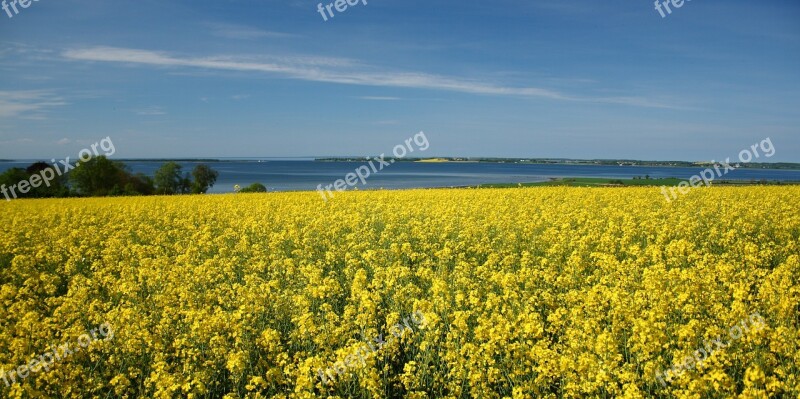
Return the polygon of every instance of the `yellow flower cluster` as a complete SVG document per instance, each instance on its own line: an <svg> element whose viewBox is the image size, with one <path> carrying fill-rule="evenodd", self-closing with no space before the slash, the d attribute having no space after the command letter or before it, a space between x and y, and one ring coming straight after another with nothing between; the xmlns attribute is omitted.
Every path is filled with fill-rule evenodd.
<svg viewBox="0 0 800 399"><path fill-rule="evenodd" d="M316 193L48 200L22 200L0 203L0 366L7 371L29 361L55 343L67 341L106 321L114 326L114 339L91 347L13 386L0 385L0 396L14 398L508 398L743 398L800 397L800 187L718 187L694 190L678 201L666 204L657 188L556 188L470 189L345 192L325 204ZM417 310L425 317L425 328L403 334L330 383L323 383L316 373L358 351L365 337L377 337ZM655 377L754 312L764 317L764 328L750 332L662 386Z"/></svg>

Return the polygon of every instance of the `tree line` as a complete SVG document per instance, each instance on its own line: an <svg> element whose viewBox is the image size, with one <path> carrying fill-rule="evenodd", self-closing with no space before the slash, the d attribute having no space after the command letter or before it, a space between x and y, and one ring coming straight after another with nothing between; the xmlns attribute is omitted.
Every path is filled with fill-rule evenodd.
<svg viewBox="0 0 800 399"><path fill-rule="evenodd" d="M19 196L21 198L41 198L115 196L196 194L206 193L216 183L219 173L205 164L198 164L189 172L184 173L180 164L171 161L164 163L155 173L153 177L140 173L132 173L129 167L122 162L109 160L106 156L98 156L87 161L79 163L67 174L60 174L47 185L40 185ZM0 185L12 186L28 180L46 169L54 169L51 165L44 162L36 162L26 168L12 168L0 174Z"/></svg>

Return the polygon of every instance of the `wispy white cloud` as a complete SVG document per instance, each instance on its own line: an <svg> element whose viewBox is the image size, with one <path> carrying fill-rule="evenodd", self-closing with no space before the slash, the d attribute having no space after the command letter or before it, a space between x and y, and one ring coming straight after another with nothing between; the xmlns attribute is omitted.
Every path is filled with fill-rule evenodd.
<svg viewBox="0 0 800 399"><path fill-rule="evenodd" d="M238 40L250 40L266 38L286 38L297 37L297 35L279 32L269 31L264 30L244 25L221 23L210 23L205 25L210 28L212 35L220 37Z"/></svg>
<svg viewBox="0 0 800 399"><path fill-rule="evenodd" d="M22 42L7 42L0 44L0 55L4 58L8 57L25 58L28 60L33 60L52 59L52 57L58 54L53 49L39 47Z"/></svg>
<svg viewBox="0 0 800 399"><path fill-rule="evenodd" d="M67 105L68 103L51 91L47 90L23 90L19 91L0 91L0 118L22 117L36 119L43 119L45 110L53 107Z"/></svg>
<svg viewBox="0 0 800 399"><path fill-rule="evenodd" d="M72 142L71 141L71 140L67 138L63 138L55 142L59 145L66 145Z"/></svg>
<svg viewBox="0 0 800 399"><path fill-rule="evenodd" d="M363 96L358 98L363 100L380 101L395 101L400 100L402 99L398 97L380 96Z"/></svg>
<svg viewBox="0 0 800 399"><path fill-rule="evenodd" d="M147 50L111 47L92 47L88 48L67 50L62 54L65 58L73 60L101 62L111 62L169 68L177 68L182 67L232 71L265 73L308 81L366 86L411 88L437 90L486 95L530 97L545 98L554 100L591 102L662 108L676 108L669 105L635 96L621 97L584 97L569 95L558 91L535 87L513 87L489 82L485 80L460 78L433 74L413 72L385 71L345 60L309 57L256 58L250 57L217 56L207 57L187 57Z"/></svg>
<svg viewBox="0 0 800 399"><path fill-rule="evenodd" d="M148 107L143 109L135 110L135 114L142 116L153 116L166 115L167 113L161 107L155 106L151 106L153 107Z"/></svg>

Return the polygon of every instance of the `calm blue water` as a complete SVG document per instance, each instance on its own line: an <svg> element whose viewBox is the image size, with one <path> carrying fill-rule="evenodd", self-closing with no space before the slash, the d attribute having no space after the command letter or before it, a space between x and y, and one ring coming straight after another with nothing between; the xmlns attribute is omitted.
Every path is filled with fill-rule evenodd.
<svg viewBox="0 0 800 399"><path fill-rule="evenodd" d="M573 165L539 165L488 163L425 163L399 162L386 167L368 178L366 186L357 185L359 190L384 188L388 189L462 186L493 183L515 183L545 181L552 177L586 177L627 178L649 175L653 178L672 177L686 179L700 172L704 168ZM256 182L262 183L271 191L315 190L318 184L325 186L332 183L365 164L358 162L270 161L256 162L250 161L233 161L208 164L220 173L217 183L210 192L232 192L236 183L243 187ZM789 180L800 181L800 170L740 169L725 175L720 179L735 180ZM151 176L161 166L161 162L125 162L133 172L141 172ZM0 172L13 167L27 167L31 162L0 162ZM197 163L180 162L185 171L190 171Z"/></svg>

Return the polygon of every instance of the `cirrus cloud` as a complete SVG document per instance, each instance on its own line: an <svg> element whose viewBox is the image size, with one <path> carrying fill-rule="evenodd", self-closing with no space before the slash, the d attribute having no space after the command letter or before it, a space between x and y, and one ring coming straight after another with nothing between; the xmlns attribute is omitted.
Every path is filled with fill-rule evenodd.
<svg viewBox="0 0 800 399"><path fill-rule="evenodd" d="M52 91L48 90L20 90L16 91L0 91L0 118L23 117L33 119L43 119L45 110L52 107L67 105L68 103Z"/></svg>
<svg viewBox="0 0 800 399"><path fill-rule="evenodd" d="M658 108L680 108L637 96L613 97L584 97L571 95L549 89L534 87L514 87L485 81L484 79L471 79L416 72L386 71L346 60L338 59L310 57L256 57L210 56L197 57L176 55L165 52L126 48L98 46L64 51L63 56L69 60L143 65L164 68L199 68L204 69L262 73L308 81L351 85L439 90L473 94L503 96L532 97L564 101L578 101Z"/></svg>

